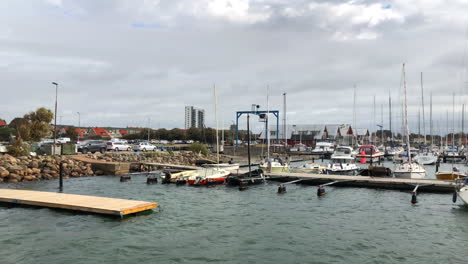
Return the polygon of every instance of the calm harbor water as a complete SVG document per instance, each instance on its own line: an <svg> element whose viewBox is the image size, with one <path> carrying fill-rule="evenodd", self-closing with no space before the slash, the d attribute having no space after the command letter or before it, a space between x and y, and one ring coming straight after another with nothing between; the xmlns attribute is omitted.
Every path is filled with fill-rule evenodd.
<svg viewBox="0 0 468 264"><path fill-rule="evenodd" d="M117 176L103 176L87 178L65 179L65 192L72 193L153 201L160 202L160 209L150 213L121 219L46 209L0 207L0 255L2 264L19 263L378 263L466 263L468 239L468 209L459 202L453 205L450 194L420 194L416 206L410 203L410 194L405 192L358 188L327 188L328 194L320 199L316 195L316 186L289 185L286 194L277 195L275 182L252 187L244 192L224 186L205 188L169 185L145 185L145 176L133 176L130 182L120 183ZM20 184L4 184L0 187L47 191L57 191L58 180Z"/></svg>

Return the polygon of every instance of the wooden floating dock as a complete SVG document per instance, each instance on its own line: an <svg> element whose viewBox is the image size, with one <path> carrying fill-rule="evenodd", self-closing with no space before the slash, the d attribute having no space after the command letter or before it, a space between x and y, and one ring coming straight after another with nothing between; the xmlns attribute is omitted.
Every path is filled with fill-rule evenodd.
<svg viewBox="0 0 468 264"><path fill-rule="evenodd" d="M385 189L408 190L413 190L417 185L420 192L453 192L455 187L455 183L451 181L446 181L434 179L410 179L398 178L380 177L358 176L333 175L321 174L293 173L264 173L270 180L274 180L282 182L287 182L297 180L301 180L299 183L315 185L319 185L337 181L334 185L336 186L378 188Z"/></svg>
<svg viewBox="0 0 468 264"><path fill-rule="evenodd" d="M119 216L123 217L123 216L156 208L159 203L111 198L91 196L71 194L48 192L10 189L0 189L0 202L19 205L26 205L51 208L55 208L78 211L93 213Z"/></svg>

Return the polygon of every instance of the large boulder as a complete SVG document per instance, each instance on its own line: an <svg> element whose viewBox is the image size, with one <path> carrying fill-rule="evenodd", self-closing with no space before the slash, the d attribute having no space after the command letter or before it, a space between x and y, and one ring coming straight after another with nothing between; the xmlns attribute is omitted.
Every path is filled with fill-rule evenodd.
<svg viewBox="0 0 468 264"><path fill-rule="evenodd" d="M6 168L2 167L0 167L0 178L4 178L7 177L10 173Z"/></svg>

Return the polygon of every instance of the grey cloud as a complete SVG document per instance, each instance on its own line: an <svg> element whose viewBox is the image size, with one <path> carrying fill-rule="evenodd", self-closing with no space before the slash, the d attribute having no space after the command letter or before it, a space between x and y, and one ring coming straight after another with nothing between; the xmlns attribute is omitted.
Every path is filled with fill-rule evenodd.
<svg viewBox="0 0 468 264"><path fill-rule="evenodd" d="M358 98L358 126L370 126L373 96L377 96L377 115L380 120L380 105L384 103L384 114L387 115L388 92L391 91L394 102L394 122L398 124L401 64L406 61L412 125L416 119L420 102L419 75L422 70L425 74L426 108L428 114L429 91L433 93L435 118L444 120L447 108L451 111L451 92L464 93L462 60L465 29L458 23L450 23L424 12L406 13L393 1L388 1L392 8L405 16L404 22L386 20L371 28L379 36L372 40L357 40L355 36L370 28L365 24L351 24L346 16L336 19L328 14L306 9L313 2L330 4L351 3L347 1L250 1L249 14L269 13L268 19L252 23L241 23L210 14L196 5L205 1L63 1L61 7L38 1L31 5L11 0L0 3L0 86L4 97L12 99L0 104L0 118L11 119L39 106L53 107L53 89L49 82L56 81L60 83L59 115L63 115L63 123L77 123L76 111L82 112L82 124L97 126L145 126L149 116L153 127L183 127L184 105L195 105L206 109L208 125L214 125L212 84L218 86L220 115L227 126L235 117L235 111L249 109L251 104L256 103L266 107L266 86L270 86L270 108L282 110L282 92L288 92L288 111L292 113L289 120L293 123L352 123L353 85L357 84ZM334 41L333 36L337 31L352 37L343 41ZM304 12L299 16L286 16L285 11L288 7ZM374 1L354 1L353 3L365 5ZM461 104L465 97L457 96L457 104ZM254 129L262 129L258 123Z"/></svg>

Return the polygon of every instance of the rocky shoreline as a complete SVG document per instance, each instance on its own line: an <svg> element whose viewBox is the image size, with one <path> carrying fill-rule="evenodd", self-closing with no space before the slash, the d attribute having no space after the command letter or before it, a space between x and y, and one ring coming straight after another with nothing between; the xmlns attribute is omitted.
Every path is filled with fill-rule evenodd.
<svg viewBox="0 0 468 264"><path fill-rule="evenodd" d="M78 161L69 156L26 156L16 157L6 154L0 156L0 182L14 183L19 182L59 179L60 163L63 164L63 178L86 177L98 175L103 175L103 172L99 170L93 171L91 163L82 161ZM180 151L176 152L150 152L137 154L132 152L125 153L117 152L112 152L83 155L83 156L93 160L109 162L146 162L170 164L185 165L195 165L195 161L201 159L216 160L216 156L212 154L205 156L188 151ZM227 161L227 157L223 158Z"/></svg>
<svg viewBox="0 0 468 264"><path fill-rule="evenodd" d="M159 163L181 165L195 165L196 161L201 159L212 160L216 160L216 155L210 154L206 156L188 151L178 151L176 152L142 152L138 154L131 152L111 152L91 154L88 154L84 157L90 158L95 160L111 162L146 162ZM227 157L223 159L227 161Z"/></svg>
<svg viewBox="0 0 468 264"><path fill-rule="evenodd" d="M91 164L73 160L65 156L23 156L16 158L7 154L0 156L0 182L7 182L12 183L30 181L55 179L59 178L60 163L63 163L63 178L76 177L81 177L94 176L95 172L91 168Z"/></svg>

